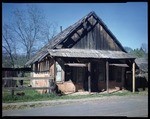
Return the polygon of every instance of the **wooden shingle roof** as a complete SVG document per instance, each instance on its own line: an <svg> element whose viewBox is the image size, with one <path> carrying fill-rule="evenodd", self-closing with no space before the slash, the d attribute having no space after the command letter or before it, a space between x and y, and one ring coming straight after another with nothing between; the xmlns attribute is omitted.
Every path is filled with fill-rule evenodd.
<svg viewBox="0 0 150 119"><path fill-rule="evenodd" d="M123 52L126 52L122 45L121 44L113 34L107 27L103 21L94 13L96 12L91 11L93 12L91 12L87 15L74 24L70 26L61 32L53 38L52 38L48 44L47 44L36 53L35 56L30 59L25 65L26 66L27 66L36 62L38 62L42 60L43 58L49 54L48 49L58 49L58 47L61 43L62 42L66 40L75 30L81 27L84 27L84 24L87 19L92 16L93 16L96 21L97 22L101 24L108 34L112 37L114 41L120 48Z"/></svg>

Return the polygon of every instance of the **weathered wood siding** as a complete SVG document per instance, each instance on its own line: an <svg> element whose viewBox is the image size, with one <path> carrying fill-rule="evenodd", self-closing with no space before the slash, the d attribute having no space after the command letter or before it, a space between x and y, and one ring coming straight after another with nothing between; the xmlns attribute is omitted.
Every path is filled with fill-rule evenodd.
<svg viewBox="0 0 150 119"><path fill-rule="evenodd" d="M110 50L121 51L121 50L118 46L110 36L100 24L99 23L90 31L73 46L73 48L89 49L105 50Z"/></svg>
<svg viewBox="0 0 150 119"><path fill-rule="evenodd" d="M30 83L32 86L33 87L49 87L49 80L41 79L43 80L31 80ZM31 77L49 77L49 75L50 77L49 72L45 73L37 73L33 72L32 74L31 72ZM48 89L44 89L40 90L37 90L38 92L42 94L43 93L47 93L48 91Z"/></svg>
<svg viewBox="0 0 150 119"><path fill-rule="evenodd" d="M50 77L50 76L54 77L54 63L53 59L46 59L48 60L44 60L40 62L35 64L32 66L33 70L32 74L31 72L31 77ZM49 87L50 83L49 85L49 80L44 80L45 79L41 80L31 80L30 83L32 86L33 87ZM50 90L48 89L43 89L41 90L37 90L38 92L42 93L46 93Z"/></svg>

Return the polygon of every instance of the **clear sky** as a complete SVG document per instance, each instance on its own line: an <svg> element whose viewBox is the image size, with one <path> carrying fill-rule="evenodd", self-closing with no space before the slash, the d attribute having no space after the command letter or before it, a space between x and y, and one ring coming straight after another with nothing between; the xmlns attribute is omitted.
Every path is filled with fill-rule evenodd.
<svg viewBox="0 0 150 119"><path fill-rule="evenodd" d="M64 29L73 24L86 15L90 12L93 11L101 18L106 25L116 37L120 42L123 46L127 46L133 48L131 49L140 48L141 44L144 43L148 44L148 3L144 2L136 2L132 3L130 2L128 3L33 3L31 4L36 4L42 10L45 15L51 22L55 22ZM7 22L13 20L11 13L15 8L21 9L25 9L27 4L25 3L3 3L2 6L2 23ZM57 31L60 31L59 27ZM30 4L32 3L27 3Z"/></svg>

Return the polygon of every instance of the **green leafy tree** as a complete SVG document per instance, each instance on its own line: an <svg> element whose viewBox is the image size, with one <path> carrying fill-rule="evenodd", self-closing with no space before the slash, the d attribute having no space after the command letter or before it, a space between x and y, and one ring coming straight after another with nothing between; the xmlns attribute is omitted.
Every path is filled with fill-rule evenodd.
<svg viewBox="0 0 150 119"><path fill-rule="evenodd" d="M138 58L145 57L146 54L142 48L138 49L139 48L135 49L129 53L137 57Z"/></svg>

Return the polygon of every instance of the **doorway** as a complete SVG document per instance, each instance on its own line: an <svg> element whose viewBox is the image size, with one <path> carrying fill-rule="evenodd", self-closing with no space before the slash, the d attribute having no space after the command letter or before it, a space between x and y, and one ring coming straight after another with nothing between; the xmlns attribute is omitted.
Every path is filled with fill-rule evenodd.
<svg viewBox="0 0 150 119"><path fill-rule="evenodd" d="M98 67L99 66L97 62L92 62L91 65L91 91L94 92L99 92L98 83L98 77L99 75L98 72L99 74Z"/></svg>

